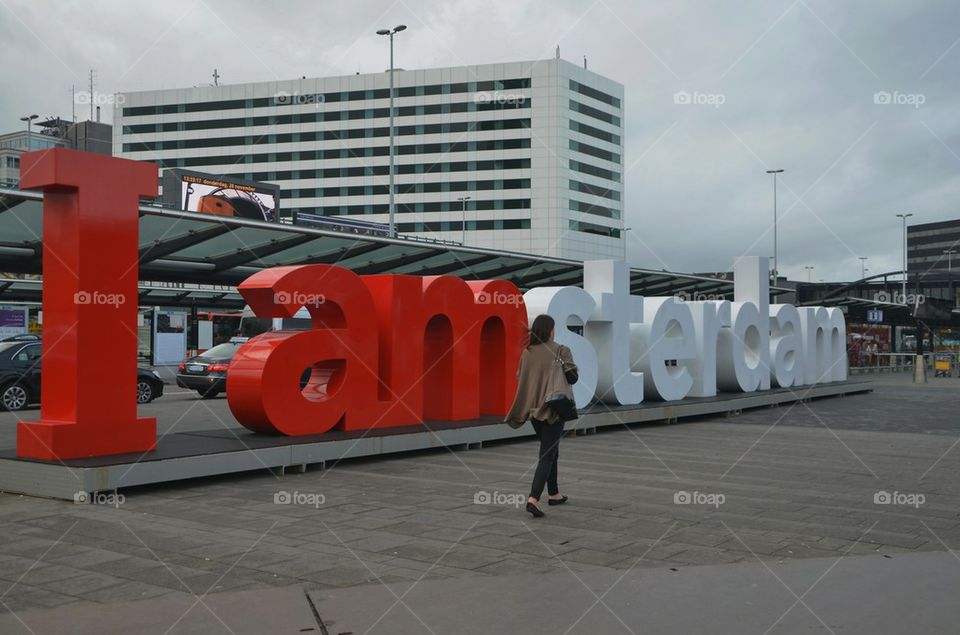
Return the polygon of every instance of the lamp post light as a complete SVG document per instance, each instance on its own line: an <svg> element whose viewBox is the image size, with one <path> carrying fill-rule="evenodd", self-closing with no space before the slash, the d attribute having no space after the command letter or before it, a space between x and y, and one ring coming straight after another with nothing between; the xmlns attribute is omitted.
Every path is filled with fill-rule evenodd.
<svg viewBox="0 0 960 635"><path fill-rule="evenodd" d="M401 24L391 29L379 29L376 34L389 36L390 46L390 64L389 71L390 75L389 90L389 186L389 203L388 207L389 217L389 237L396 237L394 190L394 69L393 36L407 28L406 26Z"/></svg>
<svg viewBox="0 0 960 635"><path fill-rule="evenodd" d="M627 259L627 242L626 237L627 233L632 231L632 227L625 226L625 221L622 221L622 224L620 228L621 234L623 237L621 241L623 248L623 260L626 261Z"/></svg>
<svg viewBox="0 0 960 635"><path fill-rule="evenodd" d="M465 246L466 240L466 235L465 233L466 229L465 212L466 206L466 202L472 198L469 196L465 196L463 197L458 197L457 200L461 202L462 220L462 237L461 244Z"/></svg>
<svg viewBox="0 0 960 635"><path fill-rule="evenodd" d="M812 271L816 268L813 266L807 266L803 267L807 270L808 278L808 283L813 281L812 280Z"/></svg>
<svg viewBox="0 0 960 635"><path fill-rule="evenodd" d="M947 249L942 252L947 255L948 261L948 275L952 273L952 254L957 253L957 249Z"/></svg>
<svg viewBox="0 0 960 635"><path fill-rule="evenodd" d="M861 261L861 279L865 279L865 274L867 270L865 266L865 263L867 259L868 261L868 257L858 257Z"/></svg>
<svg viewBox="0 0 960 635"><path fill-rule="evenodd" d="M778 274L778 264L777 260L778 250L777 223L777 175L783 173L784 169L775 169L771 170L766 170L766 174L773 174L773 218L774 222L773 227L774 249L773 260L773 277L774 283L776 283Z"/></svg>
<svg viewBox="0 0 960 635"><path fill-rule="evenodd" d="M32 150L32 126L31 128L32 121L38 118L38 114L32 114L20 118L20 120L26 122L27 126L27 151Z"/></svg>
<svg viewBox="0 0 960 635"><path fill-rule="evenodd" d="M902 260L903 266L902 295L901 300L901 304L906 304L907 268L907 225L906 227L907 218L912 217L914 213L905 213L901 214L896 214L897 217L902 219L903 235L902 247L903 251L903 256Z"/></svg>

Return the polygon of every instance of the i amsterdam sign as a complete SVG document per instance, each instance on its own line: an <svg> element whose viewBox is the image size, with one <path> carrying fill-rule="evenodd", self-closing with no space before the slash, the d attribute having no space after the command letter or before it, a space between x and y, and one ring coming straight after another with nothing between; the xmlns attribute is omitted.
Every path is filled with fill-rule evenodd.
<svg viewBox="0 0 960 635"><path fill-rule="evenodd" d="M625 406L648 399L671 400L714 396L719 391L750 392L846 379L845 322L840 310L769 303L766 258L749 257L736 264L734 301L685 302L675 297L638 297L629 294L629 270L624 262L602 261L584 263L584 287L541 287L523 293L505 280L467 281L451 276L357 275L333 264L280 267L259 271L239 285L239 291L258 317L289 317L305 306L313 320L311 330L267 332L241 345L228 369L228 405L239 423L256 432L296 435L412 425L428 420L472 420L484 415L505 415L513 400L518 362L530 318L547 312L560 324L583 324L582 336L562 327L555 338L570 348L581 372L573 393L580 408L595 400ZM136 302L76 302L77 295L98 293L117 298L137 298L138 200L158 193L155 165L59 149L24 154L21 163L21 186L44 191L43 226L44 323L42 384L58 388L43 392L39 421L18 424L17 456L50 460L150 451L156 447L156 419L137 417L135 396ZM314 368L305 387L299 380L307 367ZM113 377L107 394L100 377Z"/></svg>

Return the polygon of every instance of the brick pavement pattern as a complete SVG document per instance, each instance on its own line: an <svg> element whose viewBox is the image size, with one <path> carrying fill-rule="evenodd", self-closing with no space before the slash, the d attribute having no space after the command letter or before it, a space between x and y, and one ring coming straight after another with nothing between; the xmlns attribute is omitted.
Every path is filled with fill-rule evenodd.
<svg viewBox="0 0 960 635"><path fill-rule="evenodd" d="M880 379L875 393L750 411L734 418L712 417L666 425L625 426L591 435L564 438L560 456L560 488L572 498L566 507L544 507L548 517L536 521L511 503L525 497L537 453L533 439L495 444L469 451L440 450L383 458L346 461L325 469L280 477L264 472L123 491L122 505L83 505L4 494L0 498L0 613L66 605L83 601L110 603L180 594L220 593L300 585L309 590L453 577L623 570L633 567L672 567L864 554L945 551L960 544L960 379L947 380L916 387L895 376ZM226 402L218 399L202 407L225 412ZM892 504L876 504L877 492L891 493ZM279 492L291 493L292 504L274 503ZM490 493L493 504L475 503L479 492ZM0 427L9 429L16 419L4 412ZM689 505L674 501L689 492Z"/></svg>

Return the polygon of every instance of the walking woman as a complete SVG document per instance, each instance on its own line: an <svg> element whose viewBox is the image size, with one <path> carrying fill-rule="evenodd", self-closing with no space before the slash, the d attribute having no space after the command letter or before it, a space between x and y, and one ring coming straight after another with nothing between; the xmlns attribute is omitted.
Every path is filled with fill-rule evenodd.
<svg viewBox="0 0 960 635"><path fill-rule="evenodd" d="M564 423L554 407L546 403L550 393L557 389L554 385L557 366L561 365L569 383L575 383L577 368L567 347L557 344L554 340L555 321L548 315L539 315L534 320L530 329L528 344L521 357L518 373L518 388L513 405L505 420L511 427L518 428L529 419L540 441L539 458L526 508L536 519L545 515L537 506L545 484L548 491L548 505L564 504L569 499L559 493L557 468L559 443L564 431Z"/></svg>

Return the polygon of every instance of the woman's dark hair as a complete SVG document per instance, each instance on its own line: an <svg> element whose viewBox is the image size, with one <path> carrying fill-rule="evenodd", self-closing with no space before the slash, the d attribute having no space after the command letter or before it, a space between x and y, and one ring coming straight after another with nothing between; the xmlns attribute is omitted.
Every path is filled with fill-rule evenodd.
<svg viewBox="0 0 960 635"><path fill-rule="evenodd" d="M542 344L550 341L550 335L555 326L555 322L553 318L545 314L541 314L535 318L530 328L529 336L528 347L537 344Z"/></svg>

